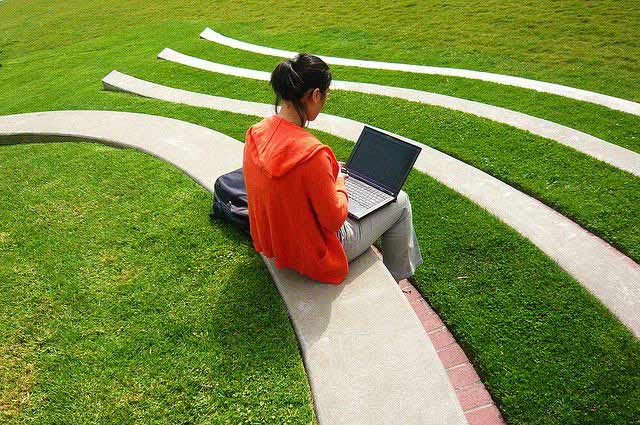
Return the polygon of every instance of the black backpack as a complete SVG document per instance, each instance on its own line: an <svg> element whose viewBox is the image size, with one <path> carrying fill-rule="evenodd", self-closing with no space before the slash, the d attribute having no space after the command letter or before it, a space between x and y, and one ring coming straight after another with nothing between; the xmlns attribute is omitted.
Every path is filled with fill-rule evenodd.
<svg viewBox="0 0 640 425"><path fill-rule="evenodd" d="M219 218L229 222L239 228L250 237L248 206L246 190L242 169L241 168L223 175L217 178L214 185L214 194L212 210L209 215L212 219Z"/></svg>

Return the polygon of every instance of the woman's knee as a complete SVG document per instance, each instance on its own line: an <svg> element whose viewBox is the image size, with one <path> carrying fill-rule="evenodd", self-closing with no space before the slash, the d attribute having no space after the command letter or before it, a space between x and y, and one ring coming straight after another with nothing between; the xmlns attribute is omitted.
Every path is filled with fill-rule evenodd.
<svg viewBox="0 0 640 425"><path fill-rule="evenodd" d="M403 190L400 190L397 197L396 202L400 204L404 204L410 201L407 193Z"/></svg>
<svg viewBox="0 0 640 425"><path fill-rule="evenodd" d="M398 195L397 198L396 202L400 208L401 207L403 210L407 210L410 214L411 210L411 205L410 200L408 195L405 191L401 190Z"/></svg>

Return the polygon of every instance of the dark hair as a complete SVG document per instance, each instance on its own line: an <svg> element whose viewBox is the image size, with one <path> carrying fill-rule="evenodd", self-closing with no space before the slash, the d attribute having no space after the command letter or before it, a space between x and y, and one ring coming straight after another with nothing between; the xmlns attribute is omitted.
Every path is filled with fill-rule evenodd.
<svg viewBox="0 0 640 425"><path fill-rule="evenodd" d="M305 53L300 53L293 58L282 62L276 66L271 75L270 83L276 95L275 104L276 114L281 100L288 100L292 102L304 126L306 126L307 121L305 112L301 100L308 90L318 88L323 95L326 94L332 79L331 73L328 66L323 60L316 56Z"/></svg>

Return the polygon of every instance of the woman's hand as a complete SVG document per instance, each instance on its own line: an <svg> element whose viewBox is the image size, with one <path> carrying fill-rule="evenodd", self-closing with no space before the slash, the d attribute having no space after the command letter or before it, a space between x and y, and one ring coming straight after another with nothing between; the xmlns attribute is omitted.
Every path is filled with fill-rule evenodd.
<svg viewBox="0 0 640 425"><path fill-rule="evenodd" d="M337 178L342 177L346 179L349 177L348 174L346 174L342 173L342 170L345 165L345 163L341 161L338 161L338 164L340 168L338 176L339 177Z"/></svg>

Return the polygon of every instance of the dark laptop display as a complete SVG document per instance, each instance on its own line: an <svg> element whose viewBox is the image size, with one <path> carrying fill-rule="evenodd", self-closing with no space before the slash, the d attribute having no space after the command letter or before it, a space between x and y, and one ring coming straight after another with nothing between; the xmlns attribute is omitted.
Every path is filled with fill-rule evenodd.
<svg viewBox="0 0 640 425"><path fill-rule="evenodd" d="M416 160L421 150L419 146L414 145L369 127L365 126L345 166L346 171L352 177L375 188L391 196L382 198L376 205L369 203L359 205L355 196L353 206L350 202L350 215L359 219L392 201L396 198ZM354 182L349 182L347 189L349 194L351 189L355 192ZM372 193L378 192L373 189Z"/></svg>

